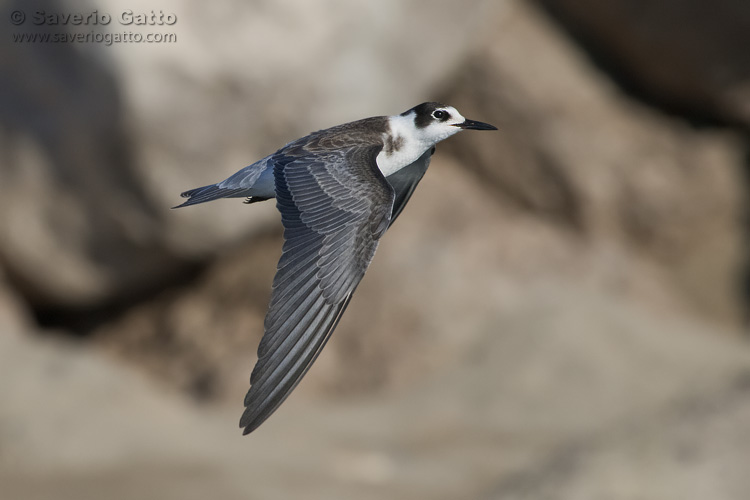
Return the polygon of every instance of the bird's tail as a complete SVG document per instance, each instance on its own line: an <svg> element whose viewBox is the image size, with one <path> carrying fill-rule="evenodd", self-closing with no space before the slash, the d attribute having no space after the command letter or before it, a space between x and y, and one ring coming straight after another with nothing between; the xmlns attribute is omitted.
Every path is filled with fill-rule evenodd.
<svg viewBox="0 0 750 500"><path fill-rule="evenodd" d="M179 208L206 202L222 198L233 197L241 197L246 196L247 188L221 188L216 184L212 184L183 192L180 196L184 198L189 198L185 202L172 208Z"/></svg>

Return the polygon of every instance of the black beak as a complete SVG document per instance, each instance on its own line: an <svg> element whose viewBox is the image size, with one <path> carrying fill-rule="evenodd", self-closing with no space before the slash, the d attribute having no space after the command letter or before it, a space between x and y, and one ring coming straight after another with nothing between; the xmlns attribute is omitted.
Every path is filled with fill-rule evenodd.
<svg viewBox="0 0 750 500"><path fill-rule="evenodd" d="M461 123L455 124L455 126L462 129L479 130L497 130L497 127L489 124L477 121L467 119Z"/></svg>

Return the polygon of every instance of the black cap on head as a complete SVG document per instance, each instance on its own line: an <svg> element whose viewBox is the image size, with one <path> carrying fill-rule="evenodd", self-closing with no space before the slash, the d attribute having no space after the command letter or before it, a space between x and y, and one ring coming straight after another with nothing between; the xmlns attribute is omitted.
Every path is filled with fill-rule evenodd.
<svg viewBox="0 0 750 500"><path fill-rule="evenodd" d="M453 107L437 102L425 102L410 109L401 114L401 116L406 116L413 112L415 114L414 121L416 128L427 128L431 123L440 122L447 122L455 117L450 113L458 113ZM498 130L495 126L474 120L464 119L464 121L457 123L453 122L448 124L461 129L480 130Z"/></svg>
<svg viewBox="0 0 750 500"><path fill-rule="evenodd" d="M438 102L426 102L409 109L400 115L405 116L412 112L415 112L415 125L419 128L425 128L432 122L436 120L446 120L450 118L450 115L446 113L442 118L433 116L433 114L436 110L446 108L446 105Z"/></svg>

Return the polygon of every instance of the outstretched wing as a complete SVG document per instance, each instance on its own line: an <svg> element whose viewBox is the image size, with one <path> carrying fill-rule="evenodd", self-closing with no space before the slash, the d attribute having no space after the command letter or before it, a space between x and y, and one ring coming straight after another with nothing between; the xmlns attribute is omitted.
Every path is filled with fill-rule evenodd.
<svg viewBox="0 0 750 500"><path fill-rule="evenodd" d="M333 150L307 143L282 150L274 156L274 170L277 206L282 215L285 242L274 280L272 294L264 325L265 331L258 350L258 361L251 375L251 387L245 399L246 408L240 421L244 435L254 430L277 409L303 377L326 343L369 265L380 238L389 226L395 192L379 171L375 159L382 146L362 147L353 146L347 149Z"/></svg>

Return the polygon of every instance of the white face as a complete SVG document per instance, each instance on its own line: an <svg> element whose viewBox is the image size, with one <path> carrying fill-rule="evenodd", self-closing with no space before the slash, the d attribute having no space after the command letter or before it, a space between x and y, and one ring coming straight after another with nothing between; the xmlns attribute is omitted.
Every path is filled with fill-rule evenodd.
<svg viewBox="0 0 750 500"><path fill-rule="evenodd" d="M433 102L425 102L401 114L388 117L388 123L389 133L383 135L384 147L376 159L381 172L387 176L412 163L429 149L439 142L465 129L476 130L497 130L495 126L485 123L465 119L454 107Z"/></svg>
<svg viewBox="0 0 750 500"><path fill-rule="evenodd" d="M387 176L412 163L434 145L466 128L492 127L486 124L465 119L454 107L446 105L438 105L434 103L424 103L402 114L388 117L388 121L390 134L384 138L385 146L376 160L382 173Z"/></svg>
<svg viewBox="0 0 750 500"><path fill-rule="evenodd" d="M426 127L417 129L423 141L435 144L463 130L455 125L464 123L465 119L453 106L444 106L433 111L431 115L431 121Z"/></svg>

